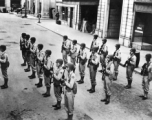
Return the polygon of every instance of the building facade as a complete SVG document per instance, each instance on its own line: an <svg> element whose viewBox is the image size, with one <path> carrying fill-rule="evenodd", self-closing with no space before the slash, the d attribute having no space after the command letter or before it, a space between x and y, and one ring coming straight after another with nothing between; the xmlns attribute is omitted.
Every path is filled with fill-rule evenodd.
<svg viewBox="0 0 152 120"><path fill-rule="evenodd" d="M128 47L134 47L138 49L148 50L152 50L152 44L151 40L152 34L150 31L151 31L151 26L150 22L152 18L152 0L100 0L98 8L98 13L96 29L96 34L97 34L101 37L114 38L118 39L120 44L125 46Z"/></svg>
<svg viewBox="0 0 152 120"><path fill-rule="evenodd" d="M86 28L84 28L88 31L86 32L91 32L93 28L93 24L95 27L95 25L97 21L97 14L98 10L99 0L56 0L57 11L58 11L60 15L60 19L62 23L63 24L64 24L75 29L83 31L83 26L86 26L83 24L87 23Z"/></svg>

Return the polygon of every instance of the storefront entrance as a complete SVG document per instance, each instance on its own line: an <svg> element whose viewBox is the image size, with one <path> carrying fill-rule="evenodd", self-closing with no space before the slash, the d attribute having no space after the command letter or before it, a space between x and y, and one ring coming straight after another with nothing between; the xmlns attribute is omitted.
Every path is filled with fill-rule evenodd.
<svg viewBox="0 0 152 120"><path fill-rule="evenodd" d="M115 39L119 38L120 27L121 21L122 6L123 0L110 0L110 4L109 15L108 27L107 32L107 37L110 38L117 38Z"/></svg>
<svg viewBox="0 0 152 120"><path fill-rule="evenodd" d="M149 50L147 49L151 50L152 48L151 49L152 45L152 23L151 25L152 18L152 14L150 13L146 13L136 12L135 19L134 28L133 39L133 43L138 45L142 47L137 49Z"/></svg>

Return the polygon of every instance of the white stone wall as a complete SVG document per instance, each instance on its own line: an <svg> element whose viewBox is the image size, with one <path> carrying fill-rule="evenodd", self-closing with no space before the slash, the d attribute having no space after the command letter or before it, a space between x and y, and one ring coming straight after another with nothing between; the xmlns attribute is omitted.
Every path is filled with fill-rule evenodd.
<svg viewBox="0 0 152 120"><path fill-rule="evenodd" d="M9 0L5 0L5 6L7 10L10 10L11 8L11 1Z"/></svg>
<svg viewBox="0 0 152 120"><path fill-rule="evenodd" d="M133 30L134 17L134 13L133 9L134 3L135 0L123 0L122 16L121 21L120 35L119 39L119 43L127 47L130 47L132 38Z"/></svg>
<svg viewBox="0 0 152 120"><path fill-rule="evenodd" d="M49 6L50 0L42 0L42 9L41 13L43 17L49 16Z"/></svg>

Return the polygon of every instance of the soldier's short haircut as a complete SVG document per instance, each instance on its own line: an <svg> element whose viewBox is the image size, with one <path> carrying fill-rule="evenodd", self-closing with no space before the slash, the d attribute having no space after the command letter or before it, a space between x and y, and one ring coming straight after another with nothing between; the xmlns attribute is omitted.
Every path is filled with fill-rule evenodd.
<svg viewBox="0 0 152 120"><path fill-rule="evenodd" d="M152 56L151 54L146 54L145 57L150 60Z"/></svg>
<svg viewBox="0 0 152 120"><path fill-rule="evenodd" d="M107 55L107 59L108 57L111 62L113 59L113 55Z"/></svg>
<svg viewBox="0 0 152 120"><path fill-rule="evenodd" d="M120 44L116 44L115 46L119 49L120 48Z"/></svg>
<svg viewBox="0 0 152 120"><path fill-rule="evenodd" d="M42 50L43 48L43 44L38 44L38 49Z"/></svg>
<svg viewBox="0 0 152 120"><path fill-rule="evenodd" d="M29 40L30 36L31 35L26 35L26 39Z"/></svg>
<svg viewBox="0 0 152 120"><path fill-rule="evenodd" d="M98 35L95 34L94 37L96 40L98 37Z"/></svg>
<svg viewBox="0 0 152 120"><path fill-rule="evenodd" d="M83 42L80 46L84 48L86 47L86 44L84 43Z"/></svg>
<svg viewBox="0 0 152 120"><path fill-rule="evenodd" d="M31 37L31 42L35 43L36 42L36 38L35 37Z"/></svg>
<svg viewBox="0 0 152 120"><path fill-rule="evenodd" d="M73 40L73 43L76 44L77 44L77 40Z"/></svg>
<svg viewBox="0 0 152 120"><path fill-rule="evenodd" d="M106 40L108 39L104 38L101 40L104 41L106 43L108 41Z"/></svg>
<svg viewBox="0 0 152 120"><path fill-rule="evenodd" d="M74 67L73 63L67 63L67 65L65 66L69 67L70 70L73 71L75 70L75 65Z"/></svg>
<svg viewBox="0 0 152 120"><path fill-rule="evenodd" d="M1 45L0 48L3 52L4 51L6 50L6 45Z"/></svg>
<svg viewBox="0 0 152 120"><path fill-rule="evenodd" d="M64 35L63 38L67 40L68 38L68 36Z"/></svg>
<svg viewBox="0 0 152 120"><path fill-rule="evenodd" d="M136 53L136 49L134 48L133 48L129 51L131 51L135 54Z"/></svg>
<svg viewBox="0 0 152 120"><path fill-rule="evenodd" d="M52 51L50 50L46 50L45 53L50 56L52 53Z"/></svg>
<svg viewBox="0 0 152 120"><path fill-rule="evenodd" d="M26 35L26 33L22 33L22 37L25 37Z"/></svg>
<svg viewBox="0 0 152 120"><path fill-rule="evenodd" d="M59 63L61 66L63 64L63 60L62 59L58 59L57 58L56 63Z"/></svg>

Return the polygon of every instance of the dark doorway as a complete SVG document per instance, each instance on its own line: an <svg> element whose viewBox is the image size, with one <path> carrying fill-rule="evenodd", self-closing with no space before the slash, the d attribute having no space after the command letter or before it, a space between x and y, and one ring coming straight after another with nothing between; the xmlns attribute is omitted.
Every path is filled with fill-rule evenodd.
<svg viewBox="0 0 152 120"><path fill-rule="evenodd" d="M21 0L11 0L11 6L14 10L21 7Z"/></svg>
<svg viewBox="0 0 152 120"><path fill-rule="evenodd" d="M143 44L145 45L152 44L152 31L151 33L152 29L152 23L151 25L152 18L152 14L148 13L142 13L136 12L135 22L134 29L134 33L133 42L138 42L138 43L143 45Z"/></svg>
<svg viewBox="0 0 152 120"><path fill-rule="evenodd" d="M70 11L70 27L73 27L73 8L71 6Z"/></svg>
<svg viewBox="0 0 152 120"><path fill-rule="evenodd" d="M110 0L110 4L109 17L108 25L107 36L109 38L119 38L120 27L121 21L122 6L123 0Z"/></svg>
<svg viewBox="0 0 152 120"><path fill-rule="evenodd" d="M33 14L35 14L35 3L33 1Z"/></svg>
<svg viewBox="0 0 152 120"><path fill-rule="evenodd" d="M5 0L0 0L0 7L4 7L5 5Z"/></svg>

